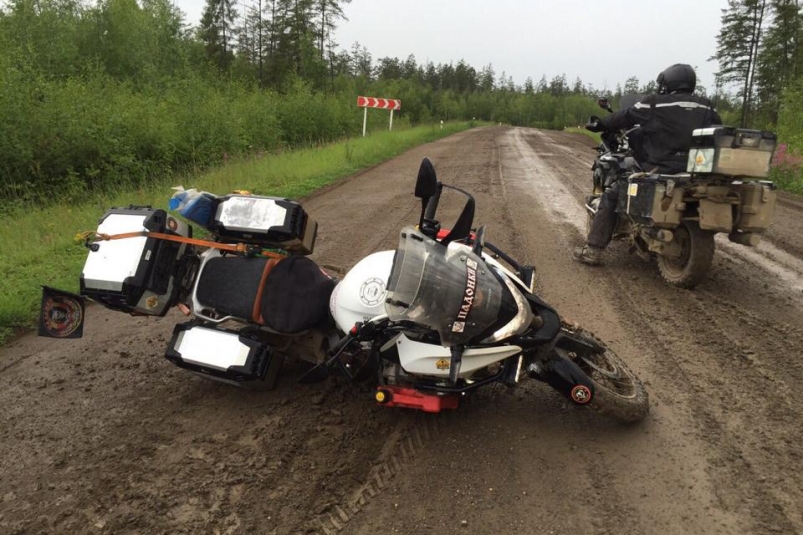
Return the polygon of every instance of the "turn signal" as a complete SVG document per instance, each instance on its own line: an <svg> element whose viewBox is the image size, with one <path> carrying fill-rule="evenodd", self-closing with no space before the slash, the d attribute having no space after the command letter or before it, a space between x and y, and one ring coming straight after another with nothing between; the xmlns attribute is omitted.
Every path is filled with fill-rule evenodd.
<svg viewBox="0 0 803 535"><path fill-rule="evenodd" d="M377 390L375 394L375 399L378 403L383 404L388 402L391 398L391 396L389 392L385 390Z"/></svg>

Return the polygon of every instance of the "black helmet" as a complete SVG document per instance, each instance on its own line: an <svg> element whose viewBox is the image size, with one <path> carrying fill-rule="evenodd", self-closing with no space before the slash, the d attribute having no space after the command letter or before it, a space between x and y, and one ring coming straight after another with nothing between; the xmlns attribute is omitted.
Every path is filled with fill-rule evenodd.
<svg viewBox="0 0 803 535"><path fill-rule="evenodd" d="M682 91L693 92L696 86L696 75L693 68L689 65L685 64L674 64L663 71L659 74L656 81L659 93L672 93L678 91Z"/></svg>

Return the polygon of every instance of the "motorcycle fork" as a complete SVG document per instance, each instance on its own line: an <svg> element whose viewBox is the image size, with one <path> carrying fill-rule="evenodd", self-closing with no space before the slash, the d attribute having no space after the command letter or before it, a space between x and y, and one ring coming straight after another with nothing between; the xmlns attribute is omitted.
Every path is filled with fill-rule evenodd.
<svg viewBox="0 0 803 535"><path fill-rule="evenodd" d="M546 383L577 405L585 405L593 399L595 388L587 375L569 355L574 351L594 350L582 342L568 338L561 334L550 346L539 349L527 362L526 371L529 377Z"/></svg>

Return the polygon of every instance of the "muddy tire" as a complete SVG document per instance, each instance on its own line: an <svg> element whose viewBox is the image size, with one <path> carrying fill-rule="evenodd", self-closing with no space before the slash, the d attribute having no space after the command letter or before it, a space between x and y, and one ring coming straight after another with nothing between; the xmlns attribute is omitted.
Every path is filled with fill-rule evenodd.
<svg viewBox="0 0 803 535"><path fill-rule="evenodd" d="M599 413L627 423L638 422L645 418L649 411L649 402L648 395L641 380L631 371L621 358L591 333L580 329L563 327L573 336L586 341L601 349L590 353L575 355L574 360L594 385L595 393L589 407Z"/></svg>
<svg viewBox="0 0 803 535"><path fill-rule="evenodd" d="M678 258L674 258L658 255L657 260L660 273L663 279L670 284L679 288L692 289L706 278L712 263L715 249L714 238L714 232L701 230L696 222L687 221L674 230L674 241L678 242L681 248L681 253Z"/></svg>

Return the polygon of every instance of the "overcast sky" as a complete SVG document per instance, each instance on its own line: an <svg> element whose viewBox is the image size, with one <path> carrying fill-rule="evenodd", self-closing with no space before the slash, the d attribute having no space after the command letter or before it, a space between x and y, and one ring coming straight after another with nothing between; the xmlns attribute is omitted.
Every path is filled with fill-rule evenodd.
<svg viewBox="0 0 803 535"><path fill-rule="evenodd" d="M529 75L536 83L544 74L549 78L565 73L570 85L578 75L585 84L593 83L596 88L613 87L636 75L642 84L655 78L662 69L674 63L688 63L696 67L701 83L711 89L716 63L707 61L715 51L715 39L720 27L721 10L727 6L727 0L372 0L353 0L343 8L349 20L340 22L335 39L344 50L358 42L369 50L375 60L387 56L405 59L412 53L418 62L449 63L462 59L478 70L491 63L498 78L503 71L521 86ZM187 22L197 26L205 0L173 0L187 15ZM240 0L238 5L255 4L257 0Z"/></svg>

